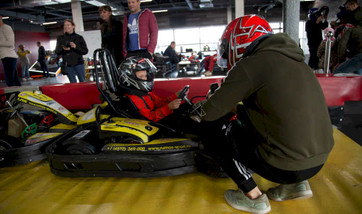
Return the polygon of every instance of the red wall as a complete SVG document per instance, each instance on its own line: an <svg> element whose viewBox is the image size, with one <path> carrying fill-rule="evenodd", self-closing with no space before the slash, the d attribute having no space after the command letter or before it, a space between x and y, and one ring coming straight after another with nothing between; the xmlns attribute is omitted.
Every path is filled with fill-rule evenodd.
<svg viewBox="0 0 362 214"><path fill-rule="evenodd" d="M16 31L15 32L15 52L17 52L19 44L23 44L25 49L31 51L31 55L28 55L31 65L37 60L38 54L38 48L36 42L39 40L46 50L51 48L50 47L50 38L48 33L38 32L37 32ZM5 80L5 78L3 66L1 60L0 61L0 80ZM18 62L17 67L19 77L21 77L21 68L19 63Z"/></svg>

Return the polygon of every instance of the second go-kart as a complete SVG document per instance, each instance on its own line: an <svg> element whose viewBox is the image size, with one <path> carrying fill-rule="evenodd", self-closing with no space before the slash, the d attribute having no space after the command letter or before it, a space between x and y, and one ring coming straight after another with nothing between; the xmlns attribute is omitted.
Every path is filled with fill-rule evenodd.
<svg viewBox="0 0 362 214"><path fill-rule="evenodd" d="M25 91L23 92L11 92L0 95L0 167L12 166L22 164L26 164L35 161L41 160L46 158L45 149L47 145L68 130L75 128L74 123L78 120L75 116L58 103L51 98L43 94L39 91Z"/></svg>
<svg viewBox="0 0 362 214"><path fill-rule="evenodd" d="M109 52L103 49L97 49L94 53L94 59L98 59L100 63L100 69L96 68L94 73L97 86L105 102L99 106L93 108L78 119L76 128L66 133L51 144L47 149L47 153L51 170L55 175L75 177L94 176L100 177L104 176L125 177L153 177L179 175L195 171L194 162L194 156L199 147L197 142L182 136L175 130L164 125L147 120L138 113L137 109L129 99L122 95L125 84L133 84L130 82L126 83L121 81L119 77L123 75L117 68ZM155 66L145 58L144 65L152 72ZM99 83L99 69L103 78L105 89L102 89ZM186 89L179 95L185 97Z"/></svg>

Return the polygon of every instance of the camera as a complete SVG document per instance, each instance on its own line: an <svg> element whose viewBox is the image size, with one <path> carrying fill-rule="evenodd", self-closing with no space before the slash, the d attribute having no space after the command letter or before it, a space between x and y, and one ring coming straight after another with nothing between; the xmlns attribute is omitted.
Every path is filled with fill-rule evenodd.
<svg viewBox="0 0 362 214"><path fill-rule="evenodd" d="M329 12L329 7L327 6L323 6L323 8L322 6L316 14L316 17L322 16L323 17L327 17Z"/></svg>
<svg viewBox="0 0 362 214"><path fill-rule="evenodd" d="M65 47L69 47L70 49L71 46L69 41L68 41L65 43Z"/></svg>

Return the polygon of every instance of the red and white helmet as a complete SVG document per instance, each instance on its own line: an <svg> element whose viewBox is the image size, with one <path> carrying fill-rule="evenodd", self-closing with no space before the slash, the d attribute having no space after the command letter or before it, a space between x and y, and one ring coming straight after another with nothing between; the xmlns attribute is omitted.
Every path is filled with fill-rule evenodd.
<svg viewBox="0 0 362 214"><path fill-rule="evenodd" d="M248 46L259 37L263 35L273 33L272 29L267 21L257 15L248 15L241 17L237 18L230 23L226 28L219 42L218 55L218 65L221 67L226 67L226 63L225 60L227 60L227 68L230 69L238 61L242 58L243 54Z"/></svg>

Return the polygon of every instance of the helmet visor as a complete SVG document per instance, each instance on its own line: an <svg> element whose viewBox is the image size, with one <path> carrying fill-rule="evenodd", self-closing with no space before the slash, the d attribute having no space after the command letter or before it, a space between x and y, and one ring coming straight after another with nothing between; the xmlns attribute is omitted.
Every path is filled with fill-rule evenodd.
<svg viewBox="0 0 362 214"><path fill-rule="evenodd" d="M221 39L218 44L217 59L217 63L219 67L223 68L227 68L228 50L228 43L226 38L222 39Z"/></svg>

